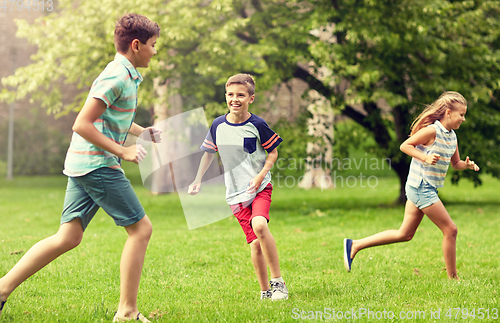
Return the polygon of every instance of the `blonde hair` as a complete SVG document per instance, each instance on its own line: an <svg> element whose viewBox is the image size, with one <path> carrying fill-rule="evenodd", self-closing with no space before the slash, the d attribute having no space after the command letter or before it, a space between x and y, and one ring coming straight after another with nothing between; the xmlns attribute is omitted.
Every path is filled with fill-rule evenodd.
<svg viewBox="0 0 500 323"><path fill-rule="evenodd" d="M421 129L429 125L442 118L448 109L452 110L456 110L456 105L460 105L467 106L467 102L465 98L458 92L449 91L443 93L439 98L430 105L425 108L422 112L413 122L410 128L411 130L410 137L416 133Z"/></svg>

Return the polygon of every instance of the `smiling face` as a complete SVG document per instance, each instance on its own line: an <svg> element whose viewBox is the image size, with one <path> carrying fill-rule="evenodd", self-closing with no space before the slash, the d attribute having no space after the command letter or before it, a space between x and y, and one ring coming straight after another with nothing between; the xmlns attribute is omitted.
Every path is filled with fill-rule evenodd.
<svg viewBox="0 0 500 323"><path fill-rule="evenodd" d="M467 111L467 106L463 105L459 104L461 105L455 105L455 108L453 109L448 110L446 114L449 119L449 120L448 124L450 129L458 129L462 123L463 122L465 121L465 115Z"/></svg>
<svg viewBox="0 0 500 323"><path fill-rule="evenodd" d="M236 114L234 115L242 116L248 112L249 105L254 101L254 95L249 95L248 89L245 84L231 84L226 87L226 101L231 114Z"/></svg>

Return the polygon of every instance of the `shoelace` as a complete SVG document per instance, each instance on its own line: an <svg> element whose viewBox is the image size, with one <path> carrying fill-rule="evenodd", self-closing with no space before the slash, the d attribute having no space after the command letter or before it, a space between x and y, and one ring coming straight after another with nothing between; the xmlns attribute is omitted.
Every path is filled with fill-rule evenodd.
<svg viewBox="0 0 500 323"><path fill-rule="evenodd" d="M283 287L282 289L280 282L273 282L272 281L271 286L274 292L274 290L277 290L282 291Z"/></svg>

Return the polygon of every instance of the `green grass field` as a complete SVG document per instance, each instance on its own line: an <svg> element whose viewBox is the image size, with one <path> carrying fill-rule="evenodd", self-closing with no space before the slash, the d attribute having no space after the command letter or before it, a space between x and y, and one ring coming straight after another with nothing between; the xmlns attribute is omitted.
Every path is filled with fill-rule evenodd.
<svg viewBox="0 0 500 323"><path fill-rule="evenodd" d="M343 267L342 242L345 237L360 238L387 229L398 228L403 218L403 206L388 207L397 196L398 186L396 178L379 178L376 188L346 187L325 191L274 187L270 227L277 241L282 272L290 292L290 300L282 302L262 302L259 298L259 288L250 259L250 252L238 223L232 217L196 230L188 231L179 200L176 194L154 196L142 187L134 165L126 165L140 200L153 223L154 230L147 254L139 294L139 309L147 316L159 322L290 322L319 320L368 322L381 321L413 321L418 322L499 321L499 300L500 216L499 181L485 176L483 186L475 189L470 182L462 181L458 187L448 182L439 194L459 229L457 248L457 264L461 282L447 280L441 249L442 233L426 218L411 242L367 249L357 255L350 274ZM56 260L19 287L10 297L0 318L0 322L110 322L117 307L119 296L119 259L127 234L100 210L87 230L80 246ZM0 276L4 275L35 242L57 232L64 197L66 177L17 178L10 183L0 178ZM349 312L349 320L330 317L332 313L339 315L338 311Z"/></svg>

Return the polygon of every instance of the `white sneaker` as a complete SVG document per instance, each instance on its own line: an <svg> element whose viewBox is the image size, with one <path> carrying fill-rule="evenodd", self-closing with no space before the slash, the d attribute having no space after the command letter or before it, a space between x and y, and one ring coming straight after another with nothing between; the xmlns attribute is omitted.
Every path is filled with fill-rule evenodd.
<svg viewBox="0 0 500 323"><path fill-rule="evenodd" d="M260 298L261 300L272 299L272 289L268 289L267 291L261 291L261 298Z"/></svg>
<svg viewBox="0 0 500 323"><path fill-rule="evenodd" d="M272 282L271 280L270 285L271 283L272 293L272 299L273 301L278 300L284 300L288 299L288 290L284 282Z"/></svg>
<svg viewBox="0 0 500 323"><path fill-rule="evenodd" d="M116 313L114 317L112 322L120 322L135 321L139 321L145 323L150 323L152 322L145 317L139 312L136 317L135 319L131 318L122 317L118 316L118 313Z"/></svg>

